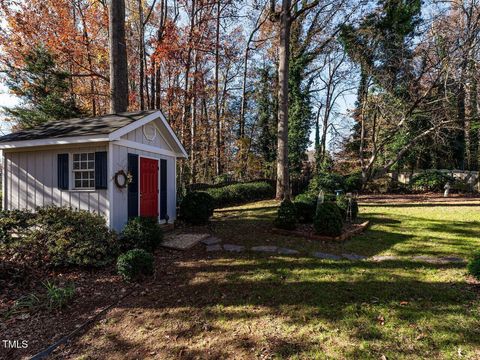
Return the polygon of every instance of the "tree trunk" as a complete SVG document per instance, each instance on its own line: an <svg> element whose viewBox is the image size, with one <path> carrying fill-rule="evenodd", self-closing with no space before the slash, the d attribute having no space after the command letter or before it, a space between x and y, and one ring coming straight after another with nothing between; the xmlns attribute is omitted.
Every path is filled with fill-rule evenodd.
<svg viewBox="0 0 480 360"><path fill-rule="evenodd" d="M142 0L138 0L139 24L139 65L139 89L140 109L143 110L145 109L144 90L144 62L145 52L144 29L144 24L143 4Z"/></svg>
<svg viewBox="0 0 480 360"><path fill-rule="evenodd" d="M250 43L248 41L247 44L245 51L244 58L244 65L242 81L242 87L241 106L239 126L239 138L243 138L244 136L245 119L246 97L246 85L248 69L249 47Z"/></svg>
<svg viewBox="0 0 480 360"><path fill-rule="evenodd" d="M221 174L221 134L220 117L219 94L219 53L220 31L220 20L221 4L220 0L217 0L216 28L215 58L215 130L216 128L215 137L215 173L217 176Z"/></svg>
<svg viewBox="0 0 480 360"><path fill-rule="evenodd" d="M124 0L111 0L109 11L109 25L110 69L110 110L113 114L127 111L128 105L128 79L127 56L125 36L125 4Z"/></svg>
<svg viewBox="0 0 480 360"><path fill-rule="evenodd" d="M278 99L279 105L278 113L277 150L277 173L276 198L280 200L285 199L290 199L290 188L288 162L288 96L289 90L288 83L289 61L289 49L291 21L291 0L283 0L282 5L282 11L280 15L280 33L278 79L279 83Z"/></svg>
<svg viewBox="0 0 480 360"><path fill-rule="evenodd" d="M197 90L197 81L198 61L198 54L196 50L194 53L194 71L193 82L191 92L192 92L191 115L191 126L190 151L190 164L191 180L190 178L192 184L196 182L196 146L197 136L196 132L197 126Z"/></svg>

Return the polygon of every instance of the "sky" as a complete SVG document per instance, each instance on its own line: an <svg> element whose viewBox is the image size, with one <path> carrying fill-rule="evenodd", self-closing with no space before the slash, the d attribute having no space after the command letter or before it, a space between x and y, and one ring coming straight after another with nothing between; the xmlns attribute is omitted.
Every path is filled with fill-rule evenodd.
<svg viewBox="0 0 480 360"><path fill-rule="evenodd" d="M16 105L19 103L19 99L16 97L8 93L8 89L1 82L0 85L0 108L7 107L11 107ZM9 124L4 121L5 117L5 116L0 109L0 135L1 134L5 134L10 132L10 124Z"/></svg>

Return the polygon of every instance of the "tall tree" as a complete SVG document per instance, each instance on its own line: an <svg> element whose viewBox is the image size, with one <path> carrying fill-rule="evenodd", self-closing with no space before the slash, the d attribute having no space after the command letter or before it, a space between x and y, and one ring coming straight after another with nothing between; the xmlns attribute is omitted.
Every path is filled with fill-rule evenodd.
<svg viewBox="0 0 480 360"><path fill-rule="evenodd" d="M19 68L11 68L7 70L6 84L13 94L19 97L23 101L21 105L13 108L2 108L14 123L14 127L18 129L26 129L34 127L44 122L51 120L71 118L82 114L70 92L69 81L70 74L59 69L52 54L41 45L29 51L24 58L24 65Z"/></svg>
<svg viewBox="0 0 480 360"><path fill-rule="evenodd" d="M128 79L127 56L127 50L125 34L125 0L111 0L109 12L109 36L110 44L109 48L110 62L110 110L113 114L127 111L129 101L128 92Z"/></svg>

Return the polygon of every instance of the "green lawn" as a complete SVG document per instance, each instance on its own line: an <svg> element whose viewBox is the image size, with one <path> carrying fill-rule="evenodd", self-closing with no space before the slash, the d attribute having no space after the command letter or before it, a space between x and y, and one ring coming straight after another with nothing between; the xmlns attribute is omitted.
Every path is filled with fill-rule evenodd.
<svg viewBox="0 0 480 360"><path fill-rule="evenodd" d="M435 257L452 256L468 258L474 250L480 248L480 204L428 206L424 204L380 206L373 204L360 206L362 217L372 220L371 228L364 234L345 243L323 244L269 233L277 202L264 201L244 206L217 211L211 229L223 242L246 245L273 244L302 250L302 257L270 256L251 253L231 254L227 253L207 254L201 249L179 255L166 265L159 264L161 270L145 295L131 298L109 314L106 321L96 326L59 356L87 358L207 358L380 359L384 356L389 359L480 359L480 312L479 285L467 277L464 264L434 264L412 261L412 256L423 255ZM353 252L368 256L382 254L399 256L398 260L376 262L368 260L355 262L319 260L304 256L314 250L334 253Z"/></svg>

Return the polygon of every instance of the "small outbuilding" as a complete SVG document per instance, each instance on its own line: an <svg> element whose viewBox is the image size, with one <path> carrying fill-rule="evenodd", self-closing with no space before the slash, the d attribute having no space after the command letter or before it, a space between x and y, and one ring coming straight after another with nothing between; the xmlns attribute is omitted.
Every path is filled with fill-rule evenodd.
<svg viewBox="0 0 480 360"><path fill-rule="evenodd" d="M34 211L38 207L49 205L63 206L96 212L104 216L112 229L120 231L129 219L138 216L158 217L160 223L170 222L176 219L176 160L187 157L187 153L160 110L105 115L92 118L79 118L49 122L35 128L16 132L0 137L0 150L3 150L3 175L2 180L3 210L26 209Z"/></svg>

